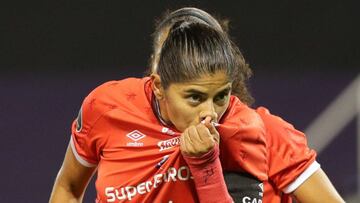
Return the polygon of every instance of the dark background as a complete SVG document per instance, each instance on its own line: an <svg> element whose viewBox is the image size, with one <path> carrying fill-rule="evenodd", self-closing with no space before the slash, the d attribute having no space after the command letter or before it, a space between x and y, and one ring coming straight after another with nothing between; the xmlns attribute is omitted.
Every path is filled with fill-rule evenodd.
<svg viewBox="0 0 360 203"><path fill-rule="evenodd" d="M0 68L0 134L3 140L0 142L1 164L0 202L47 202L57 172L60 167L70 136L70 124L76 116L83 98L96 86L106 81L132 76L141 77L147 66L148 59L151 53L151 36L155 20L167 9L173 9L185 6L195 6L222 17L227 17L230 21L230 33L254 70L254 75L249 85L257 101L254 106L264 105L293 124L300 130L305 130L317 115L323 111L357 76L360 72L359 28L360 18L356 1L323 0L319 1L181 1L94 1L90 0L72 1L22 1L16 0L0 5ZM357 191L356 122L356 118L320 153L318 160L344 198L353 196ZM84 202L92 202L95 195L91 185Z"/></svg>

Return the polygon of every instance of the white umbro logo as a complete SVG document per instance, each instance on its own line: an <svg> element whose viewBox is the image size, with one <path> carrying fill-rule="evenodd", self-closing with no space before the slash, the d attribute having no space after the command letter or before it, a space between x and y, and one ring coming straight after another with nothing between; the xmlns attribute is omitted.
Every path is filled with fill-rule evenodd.
<svg viewBox="0 0 360 203"><path fill-rule="evenodd" d="M138 141L143 138L147 136L145 135L139 131L137 130L135 130L131 132L126 135L128 137L134 141L136 141L134 142Z"/></svg>

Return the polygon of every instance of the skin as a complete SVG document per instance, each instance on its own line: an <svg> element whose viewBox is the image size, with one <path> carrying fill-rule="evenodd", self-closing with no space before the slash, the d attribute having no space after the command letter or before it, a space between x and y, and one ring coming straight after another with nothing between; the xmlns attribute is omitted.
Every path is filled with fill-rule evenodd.
<svg viewBox="0 0 360 203"><path fill-rule="evenodd" d="M165 90L161 85L161 81L159 76L155 74L152 75L154 93L159 102L161 115L166 121L173 124L178 130L182 132L180 140L180 149L184 154L192 156L199 156L212 149L219 140L219 135L215 128L210 122L217 122L225 112L229 104L229 97L231 93L231 84L224 73L219 72L212 75L204 75L192 81L181 83L173 83ZM96 167L89 168L82 165L77 161L70 147L68 147L63 164L57 176L49 202L53 203L72 202L81 202L86 188L92 176L96 170ZM324 202L333 203L344 202L323 171L320 168L292 193L300 203L311 203Z"/></svg>
<svg viewBox="0 0 360 203"><path fill-rule="evenodd" d="M50 198L49 203L57 203L66 202L73 203L82 202L85 190L92 176L96 170L96 167L86 167L80 164L74 155L70 146L68 146L62 166L56 178Z"/></svg>
<svg viewBox="0 0 360 203"><path fill-rule="evenodd" d="M153 89L159 102L162 118L166 121L173 124L179 131L183 132L180 139L180 150L185 154L192 156L200 156L213 148L216 142L219 142L219 135L215 128L210 122L218 122L218 120L225 112L228 107L231 90L231 83L224 72L217 72L214 74L209 74L203 75L195 80L179 83L173 83L166 89L162 88L160 77L155 74L152 75L153 81Z"/></svg>
<svg viewBox="0 0 360 203"><path fill-rule="evenodd" d="M187 128L193 125L195 126L208 116L212 121L217 122L219 118L223 115L227 108L229 103L229 99L231 92L231 84L224 73L220 72L213 75L209 75L203 76L194 81L178 83L172 83L165 91L161 85L160 77L156 74L152 75L154 82L153 88L160 105L161 115L163 119L173 124L175 128L182 132Z"/></svg>
<svg viewBox="0 0 360 203"><path fill-rule="evenodd" d="M322 169L319 169L311 176L301 185L296 189L293 193L298 202L307 203L324 203L322 202L331 203L343 203L345 202L341 197L332 184L325 173Z"/></svg>
<svg viewBox="0 0 360 203"><path fill-rule="evenodd" d="M204 124L201 123L195 126L191 126L185 130L182 134L180 138L180 149L183 154L190 156L200 156L205 153L213 149L216 143L219 144L219 138L220 138L219 134L213 125L210 123L211 119L210 117L206 117L205 122Z"/></svg>

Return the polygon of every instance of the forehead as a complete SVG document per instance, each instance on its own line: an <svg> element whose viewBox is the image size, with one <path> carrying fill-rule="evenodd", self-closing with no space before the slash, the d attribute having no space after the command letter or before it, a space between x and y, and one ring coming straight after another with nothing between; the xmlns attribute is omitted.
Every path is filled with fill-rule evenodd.
<svg viewBox="0 0 360 203"><path fill-rule="evenodd" d="M170 84L169 88L174 90L181 91L185 91L191 89L196 89L200 91L209 91L213 90L215 91L219 89L223 89L229 87L231 87L231 82L228 77L226 73L225 73L221 71L213 74L205 74L201 75L195 79L190 81L180 82Z"/></svg>

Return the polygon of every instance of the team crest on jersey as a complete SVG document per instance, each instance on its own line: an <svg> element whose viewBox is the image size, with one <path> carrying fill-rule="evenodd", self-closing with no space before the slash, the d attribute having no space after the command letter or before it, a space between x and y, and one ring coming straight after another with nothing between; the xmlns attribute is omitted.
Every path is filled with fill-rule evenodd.
<svg viewBox="0 0 360 203"><path fill-rule="evenodd" d="M79 132L82 130L82 107L81 107L78 114L76 121L76 131Z"/></svg>
<svg viewBox="0 0 360 203"><path fill-rule="evenodd" d="M128 141L127 146L142 146L144 145L143 142L137 142L142 139L147 136L146 135L137 130L135 130L131 132L126 135L129 138L134 142L129 142Z"/></svg>

